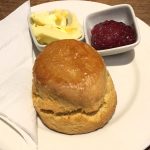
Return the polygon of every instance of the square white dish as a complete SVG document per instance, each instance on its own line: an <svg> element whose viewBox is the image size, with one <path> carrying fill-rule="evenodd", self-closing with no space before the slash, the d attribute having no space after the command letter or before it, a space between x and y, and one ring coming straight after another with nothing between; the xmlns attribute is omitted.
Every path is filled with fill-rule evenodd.
<svg viewBox="0 0 150 150"><path fill-rule="evenodd" d="M32 12L31 12L28 17L29 31L30 29L31 36L35 45L39 51L42 51L45 46L46 48L46 45L44 44L40 44L36 38L32 29L31 18L31 16ZM82 25L81 24L82 31L81 29L82 36L79 38L75 40L82 41L83 41L84 37L84 34ZM36 12L40 12L49 11L53 11L54 9L49 10L45 9L38 11L33 11ZM67 10L70 11L71 13L71 10ZM77 18L78 20L78 15Z"/></svg>
<svg viewBox="0 0 150 150"><path fill-rule="evenodd" d="M102 50L97 50L102 56L118 54L118 53L122 53L127 51L135 49L133 48L138 45L140 41L140 34L136 19L136 17L133 9L130 5L126 4L122 4L120 5L113 6L107 9L98 11L90 14L85 17L84 24L84 29L86 44L87 42L90 46L91 44L91 31L94 26L99 23L103 22L107 20L114 20L118 22L122 22L128 25L132 26L135 31L136 36L136 40L134 43L123 46L113 48Z"/></svg>
<svg viewBox="0 0 150 150"><path fill-rule="evenodd" d="M38 42L32 30L32 27L30 21L30 16L29 14L28 19L29 28L31 35L31 36L36 47L39 51L42 51L43 49L46 45L43 45Z"/></svg>

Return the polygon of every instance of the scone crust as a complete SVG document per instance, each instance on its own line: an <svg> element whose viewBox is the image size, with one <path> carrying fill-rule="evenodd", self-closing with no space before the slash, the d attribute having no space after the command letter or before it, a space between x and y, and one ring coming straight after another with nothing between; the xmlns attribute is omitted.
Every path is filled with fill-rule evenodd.
<svg viewBox="0 0 150 150"><path fill-rule="evenodd" d="M74 40L61 40L52 43L46 47L42 53L40 53L35 62L33 70L33 82L40 97L44 99L52 99L57 102L61 104L61 109L59 106L59 109L55 107L52 108L54 112L63 112L65 108L69 111L73 111L76 109L81 109L88 113L92 112L97 111L101 104L103 103L102 98L105 92L106 88L106 68L102 58L92 47L85 43Z"/></svg>
<svg viewBox="0 0 150 150"><path fill-rule="evenodd" d="M107 74L106 87L106 91L104 97L103 96L104 101L103 105L100 106L98 110L98 111L91 113L87 113L83 112L80 109L72 112L60 113L56 114L51 110L44 110L44 104L46 103L41 103L45 100L38 95L36 93L34 86L33 87L33 100L34 106L40 117L43 123L49 128L58 132L64 133L67 134L78 134L87 133L103 127L111 118L115 110L117 102L117 98L115 89L113 83L113 82L108 72Z"/></svg>

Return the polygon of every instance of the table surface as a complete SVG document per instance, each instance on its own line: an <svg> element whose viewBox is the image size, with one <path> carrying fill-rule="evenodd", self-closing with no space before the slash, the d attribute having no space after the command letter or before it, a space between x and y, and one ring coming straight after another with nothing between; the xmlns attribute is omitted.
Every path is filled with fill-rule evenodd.
<svg viewBox="0 0 150 150"><path fill-rule="evenodd" d="M141 0L143 1L139 0L90 0L93 1L101 3L104 3L110 5L114 5L119 4L126 3L130 4L133 8L135 12L136 16L142 20L150 26L150 0ZM10 13L14 10L20 5L24 2L26 1L24 0L0 0L0 20L4 18ZM31 0L31 4L32 6L35 5L46 2L51 1L55 1L53 0Z"/></svg>

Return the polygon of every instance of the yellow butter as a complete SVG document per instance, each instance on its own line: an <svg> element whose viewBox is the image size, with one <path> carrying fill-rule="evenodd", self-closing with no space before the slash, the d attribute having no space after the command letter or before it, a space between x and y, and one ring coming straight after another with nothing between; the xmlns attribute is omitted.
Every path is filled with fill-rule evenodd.
<svg viewBox="0 0 150 150"><path fill-rule="evenodd" d="M53 10L55 11L47 12L49 11L32 13L31 18L31 20L32 30L37 40L40 44L48 44L53 41L64 39L78 39L82 37L83 33L80 25L78 21L76 16L72 13L66 10Z"/></svg>

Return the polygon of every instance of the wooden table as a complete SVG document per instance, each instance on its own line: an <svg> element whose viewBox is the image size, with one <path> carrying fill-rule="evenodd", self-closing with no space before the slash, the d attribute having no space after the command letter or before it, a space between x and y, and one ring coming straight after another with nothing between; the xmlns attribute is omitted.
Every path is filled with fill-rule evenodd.
<svg viewBox="0 0 150 150"><path fill-rule="evenodd" d="M150 0L141 0L143 1L139 0L90 0L93 1L103 3L111 5L121 4L122 3L126 3L130 4L134 8L136 16L145 22L149 25L150 25ZM7 16L10 13L14 10L20 5L24 2L26 1L24 0L0 0L0 20ZM38 4L45 2L51 1L55 1L53 0L31 0L31 4L32 6Z"/></svg>

